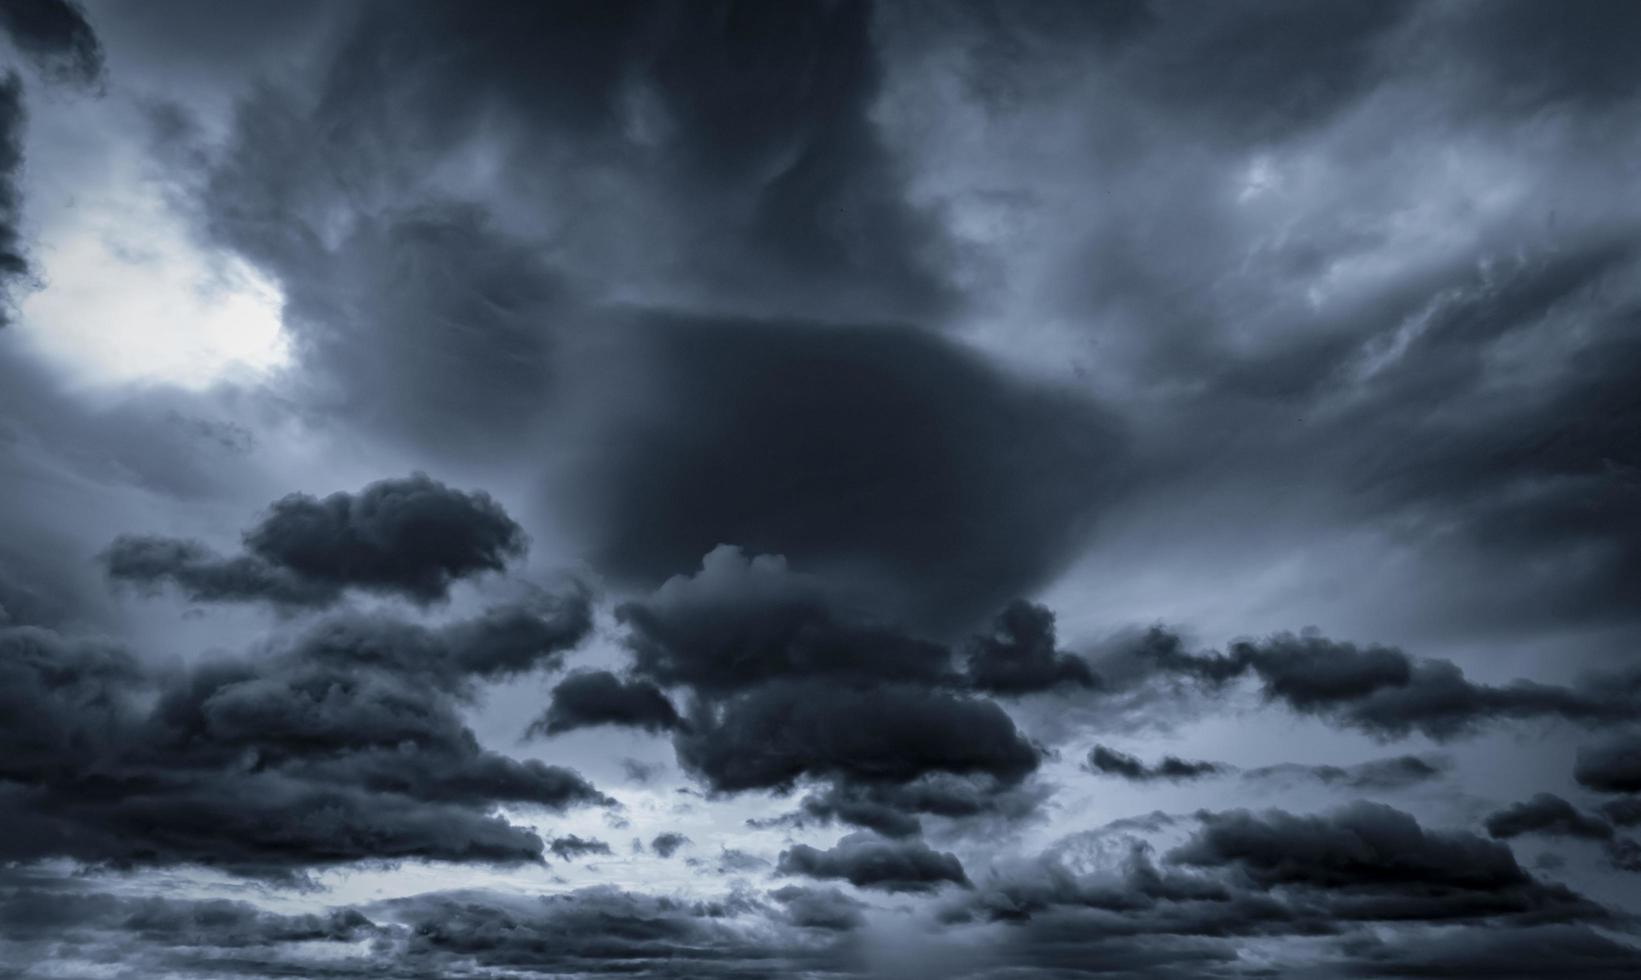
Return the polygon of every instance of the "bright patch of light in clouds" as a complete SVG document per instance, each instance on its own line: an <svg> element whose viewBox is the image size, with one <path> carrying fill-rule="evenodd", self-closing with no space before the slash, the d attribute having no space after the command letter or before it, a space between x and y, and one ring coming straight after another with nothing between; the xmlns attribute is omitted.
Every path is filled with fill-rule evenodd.
<svg viewBox="0 0 1641 980"><path fill-rule="evenodd" d="M88 384L157 383L200 389L222 380L250 378L287 364L289 353L281 322L282 297L277 284L239 258L205 251L165 200L161 187L116 167L108 184L52 209L38 235L34 258L44 287L22 296L20 326L29 343L42 355Z"/></svg>

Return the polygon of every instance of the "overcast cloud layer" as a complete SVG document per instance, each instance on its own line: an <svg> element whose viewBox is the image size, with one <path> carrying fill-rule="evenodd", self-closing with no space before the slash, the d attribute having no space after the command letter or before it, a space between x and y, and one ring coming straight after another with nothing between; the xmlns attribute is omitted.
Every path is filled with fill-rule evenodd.
<svg viewBox="0 0 1641 980"><path fill-rule="evenodd" d="M0 974L9 977L978 977L1641 977L1641 154L1641 7L1621 0L926 2L0 1Z"/></svg>

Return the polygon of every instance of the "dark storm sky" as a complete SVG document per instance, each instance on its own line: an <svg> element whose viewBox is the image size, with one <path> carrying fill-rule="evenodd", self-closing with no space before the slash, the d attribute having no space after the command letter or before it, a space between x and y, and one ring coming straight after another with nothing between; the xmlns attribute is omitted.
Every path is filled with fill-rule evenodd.
<svg viewBox="0 0 1641 980"><path fill-rule="evenodd" d="M1641 57L1641 6L1625 2L606 2L273 2L0 0L0 974L22 977L1308 977L1641 976Z"/></svg>

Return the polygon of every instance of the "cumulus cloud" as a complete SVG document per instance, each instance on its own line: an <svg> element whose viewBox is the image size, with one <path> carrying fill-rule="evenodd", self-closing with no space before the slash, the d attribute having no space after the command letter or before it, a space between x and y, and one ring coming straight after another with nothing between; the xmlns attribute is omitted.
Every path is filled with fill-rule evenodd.
<svg viewBox="0 0 1641 980"><path fill-rule="evenodd" d="M991 634L977 637L971 644L967 665L969 679L974 688L996 694L1019 695L1063 687L1074 688L1092 688L1097 686L1097 679L1088 663L1078 656L1055 650L1054 614L1045 607L1016 599L998 615Z"/></svg>
<svg viewBox="0 0 1641 980"><path fill-rule="evenodd" d="M1634 718L1641 709L1622 683L1601 682L1578 688L1519 681L1500 686L1474 683L1452 661L1417 659L1396 648L1358 645L1331 640L1317 633L1279 634L1263 641L1235 641L1225 653L1189 653L1178 636L1156 628L1137 649L1140 684L1150 674L1189 679L1214 692L1247 675L1256 676L1265 699L1383 739L1402 738L1415 731L1436 739L1451 739L1472 733L1485 724L1506 720L1557 719L1593 724Z"/></svg>
<svg viewBox="0 0 1641 980"><path fill-rule="evenodd" d="M630 628L626 641L634 655L638 672L666 685L685 684L709 695L749 688L773 679L807 676L943 682L951 675L948 649L888 626L854 617L813 576L790 570L785 559L777 555L748 556L738 546L720 545L706 553L696 574L673 576L646 599L630 601L618 608L618 617Z"/></svg>
<svg viewBox="0 0 1641 980"><path fill-rule="evenodd" d="M967 887L970 883L960 861L953 854L935 851L919 841L893 841L862 833L847 835L831 848L823 851L801 844L782 852L777 869L779 873L823 879L841 879L861 888L898 892L928 891L949 883Z"/></svg>
<svg viewBox="0 0 1641 980"><path fill-rule="evenodd" d="M348 588L400 596L423 605L445 599L455 581L485 572L501 572L527 549L525 533L488 494L457 491L422 474L376 482L355 493L339 492L322 499L295 493L275 501L261 521L243 534L245 554L221 558L198 542L148 536L126 536L116 539L104 556L110 577L115 581L150 586L173 584L191 601L208 602L260 600L287 606L323 606L338 602Z"/></svg>
<svg viewBox="0 0 1641 980"><path fill-rule="evenodd" d="M783 905L790 923L806 928L842 932L858 929L865 924L864 904L846 895L836 888L812 888L794 885L788 885L770 892L770 896Z"/></svg>
<svg viewBox="0 0 1641 980"><path fill-rule="evenodd" d="M552 838L547 849L561 861L571 861L577 858L592 855L612 855L613 851L606 842L595 839L585 839L573 834Z"/></svg>
<svg viewBox="0 0 1641 980"><path fill-rule="evenodd" d="M0 666L5 672L6 784L0 803L15 831L0 848L11 861L64 856L95 864L136 865L203 864L238 873L284 878L348 862L414 859L516 863L540 860L542 840L498 814L498 803L556 811L611 802L574 770L500 755L482 748L457 711L492 665L463 646L472 624L436 629L353 615L318 623L289 642L243 657L209 659L185 670L154 671L115 646L30 626L0 631Z"/></svg>
<svg viewBox="0 0 1641 980"><path fill-rule="evenodd" d="M543 715L531 723L529 733L552 736L581 728L603 725L626 726L659 733L679 728L683 723L675 707L658 688L648 682L637 680L624 680L607 671L580 671L570 675L555 686L549 707Z"/></svg>
<svg viewBox="0 0 1641 980"><path fill-rule="evenodd" d="M1037 768L1041 755L1016 728L1010 717L993 703L905 686L883 686L867 689L812 683L777 682L727 701L714 716L693 720L691 730L675 736L680 762L720 791L786 787L802 776L831 777L866 783L904 784L930 772L990 775L1005 784L1016 784Z"/></svg>
<svg viewBox="0 0 1641 980"><path fill-rule="evenodd" d="M673 577L648 597L618 607L637 674L663 685L688 687L694 697L672 740L685 771L721 794L760 789L791 790L801 782L824 784L804 800L804 813L822 822L838 820L900 837L919 832L918 813L962 817L1029 813L1035 801L1021 786L1038 767L1042 755L997 704L978 695L971 677L955 669L953 649L853 607L824 583L774 556L749 557L737 547L721 546L708 553L695 575ZM640 693L654 719L666 698L646 684L588 675L567 693ZM1031 610L1014 605L997 621L1002 632Z"/></svg>
<svg viewBox="0 0 1641 980"><path fill-rule="evenodd" d="M100 83L105 70L102 46L81 8L68 0L16 0L0 7L0 28L37 69L54 81L67 82L89 87Z"/></svg>
<svg viewBox="0 0 1641 980"><path fill-rule="evenodd" d="M1607 793L1633 793L1641 790L1641 734L1628 732L1615 735L1579 750L1574 775L1577 781L1588 788Z"/></svg>

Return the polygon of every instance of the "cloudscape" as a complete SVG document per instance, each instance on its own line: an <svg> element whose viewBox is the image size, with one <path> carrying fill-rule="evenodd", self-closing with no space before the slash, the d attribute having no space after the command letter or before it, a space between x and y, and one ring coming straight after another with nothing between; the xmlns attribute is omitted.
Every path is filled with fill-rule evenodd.
<svg viewBox="0 0 1641 980"><path fill-rule="evenodd" d="M0 0L0 976L22 980L285 978L1311 978L1641 976L1641 61L1641 5L1624 0L781 0Z"/></svg>

